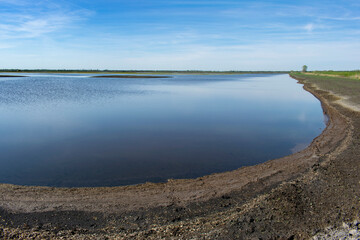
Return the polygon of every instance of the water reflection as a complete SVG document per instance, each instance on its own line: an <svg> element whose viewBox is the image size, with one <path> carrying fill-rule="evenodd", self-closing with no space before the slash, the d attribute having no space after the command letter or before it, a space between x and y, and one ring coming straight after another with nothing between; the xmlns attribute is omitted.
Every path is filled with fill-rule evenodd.
<svg viewBox="0 0 360 240"><path fill-rule="evenodd" d="M253 165L300 150L324 129L322 110L318 101L293 80L286 75L177 75L172 78L156 79L122 79L88 78L89 75L46 75L36 74L27 78L2 79L0 83L0 182L30 185L71 186L109 186L141 183L147 181L164 181L169 178L190 178L212 173L230 170L246 165Z"/></svg>

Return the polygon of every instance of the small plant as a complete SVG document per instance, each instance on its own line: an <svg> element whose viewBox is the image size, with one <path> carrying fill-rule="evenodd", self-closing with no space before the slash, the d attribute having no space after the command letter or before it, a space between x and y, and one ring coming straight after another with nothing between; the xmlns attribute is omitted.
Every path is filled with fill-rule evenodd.
<svg viewBox="0 0 360 240"><path fill-rule="evenodd" d="M308 69L307 65L303 65L302 70L302 72L307 72L307 67Z"/></svg>

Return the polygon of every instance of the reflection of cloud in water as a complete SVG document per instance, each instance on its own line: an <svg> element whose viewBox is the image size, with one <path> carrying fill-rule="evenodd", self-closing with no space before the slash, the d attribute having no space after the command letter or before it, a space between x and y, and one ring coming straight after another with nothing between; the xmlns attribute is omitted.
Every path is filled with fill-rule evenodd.
<svg viewBox="0 0 360 240"><path fill-rule="evenodd" d="M294 147L289 150L293 153L296 153L305 149L309 144L310 143L297 143Z"/></svg>

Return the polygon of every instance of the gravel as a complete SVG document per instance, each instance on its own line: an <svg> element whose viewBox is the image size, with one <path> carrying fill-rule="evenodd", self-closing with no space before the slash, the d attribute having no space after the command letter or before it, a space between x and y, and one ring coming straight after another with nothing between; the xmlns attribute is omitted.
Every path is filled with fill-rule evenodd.
<svg viewBox="0 0 360 240"><path fill-rule="evenodd" d="M315 240L356 240L360 239L360 222L357 220L353 221L355 222L349 223L343 223L341 227L329 227L322 232L315 235L312 239Z"/></svg>

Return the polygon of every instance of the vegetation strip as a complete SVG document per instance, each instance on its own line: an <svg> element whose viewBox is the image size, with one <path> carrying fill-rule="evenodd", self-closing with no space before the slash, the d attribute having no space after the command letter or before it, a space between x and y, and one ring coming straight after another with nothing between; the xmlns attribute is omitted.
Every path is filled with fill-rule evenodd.
<svg viewBox="0 0 360 240"><path fill-rule="evenodd" d="M141 75L104 75L100 76L90 76L93 78L170 78L172 77L166 76L157 76Z"/></svg>
<svg viewBox="0 0 360 240"><path fill-rule="evenodd" d="M0 78L4 78L15 77L25 77L27 76L13 75L0 75Z"/></svg>

